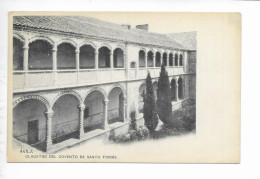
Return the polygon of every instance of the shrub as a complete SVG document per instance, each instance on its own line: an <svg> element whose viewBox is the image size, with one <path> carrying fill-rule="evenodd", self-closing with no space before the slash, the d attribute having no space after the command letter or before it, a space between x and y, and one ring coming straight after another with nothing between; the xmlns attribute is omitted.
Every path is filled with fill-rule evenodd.
<svg viewBox="0 0 260 179"><path fill-rule="evenodd" d="M150 134L148 129L145 127L143 126L138 129L136 130L130 130L127 134L115 136L116 135L112 135L109 137L109 141L110 140L116 143L124 143L140 140L145 140L149 135Z"/></svg>

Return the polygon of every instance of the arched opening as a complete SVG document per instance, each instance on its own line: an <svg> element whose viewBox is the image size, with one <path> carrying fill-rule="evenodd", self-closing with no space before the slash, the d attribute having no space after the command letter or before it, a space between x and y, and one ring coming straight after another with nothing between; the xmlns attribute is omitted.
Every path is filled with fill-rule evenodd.
<svg viewBox="0 0 260 179"><path fill-rule="evenodd" d="M163 54L163 62L165 66L169 65L167 63L167 53L165 51Z"/></svg>
<svg viewBox="0 0 260 179"><path fill-rule="evenodd" d="M153 84L153 87L155 100L157 100L157 94L158 86L158 82L156 80Z"/></svg>
<svg viewBox="0 0 260 179"><path fill-rule="evenodd" d="M148 52L147 66L150 67L154 67L153 60L154 53L151 51Z"/></svg>
<svg viewBox="0 0 260 179"><path fill-rule="evenodd" d="M139 67L145 67L145 51L141 50L139 52Z"/></svg>
<svg viewBox="0 0 260 179"><path fill-rule="evenodd" d="M183 80L184 79L180 78L178 80L178 97L179 99L183 99Z"/></svg>
<svg viewBox="0 0 260 179"><path fill-rule="evenodd" d="M104 103L103 105L104 95L99 91L95 90L88 94L84 102L85 106L84 115L84 123L83 121L84 127L84 131L85 133L96 129L102 129L104 124L104 113L103 115L104 109L103 110Z"/></svg>
<svg viewBox="0 0 260 179"><path fill-rule="evenodd" d="M31 70L51 70L52 68L52 45L47 42L48 41L41 40L37 40L35 41L30 43L29 46L29 50L28 65L28 69Z"/></svg>
<svg viewBox="0 0 260 179"><path fill-rule="evenodd" d="M91 69L95 67L95 49L90 45L84 45L80 47L80 57L79 55L80 63L80 69Z"/></svg>
<svg viewBox="0 0 260 179"><path fill-rule="evenodd" d="M179 65L179 66L183 66L183 56L184 55L180 54Z"/></svg>
<svg viewBox="0 0 260 179"><path fill-rule="evenodd" d="M169 66L173 66L173 54L171 52L169 55Z"/></svg>
<svg viewBox="0 0 260 179"><path fill-rule="evenodd" d="M78 137L79 125L79 111L78 106L80 103L78 99L74 95L70 94L66 94L59 97L59 98L55 103L53 107L54 115L52 121L52 139L54 144L57 143L67 140L71 138L76 138Z"/></svg>
<svg viewBox="0 0 260 179"><path fill-rule="evenodd" d="M118 48L116 48L113 53L113 58L114 68L124 68L124 53L122 49Z"/></svg>
<svg viewBox="0 0 260 179"><path fill-rule="evenodd" d="M45 113L47 110L46 105L42 102L38 100L34 99L28 99L21 102L14 107L13 112L13 137L22 142L27 143L36 148L44 150L44 142L46 138L46 120Z"/></svg>
<svg viewBox="0 0 260 179"><path fill-rule="evenodd" d="M171 99L172 101L176 101L177 100L176 95L176 81L177 80L173 79L171 81Z"/></svg>
<svg viewBox="0 0 260 179"><path fill-rule="evenodd" d="M108 104L108 124L111 124L117 122L122 122L124 121L123 117L124 113L124 97L122 89L118 87L116 87L112 89L108 96L109 101Z"/></svg>
<svg viewBox="0 0 260 179"><path fill-rule="evenodd" d="M144 83L140 86L139 90L138 103L138 107L139 113L143 113L144 98L144 96L146 92L146 84Z"/></svg>
<svg viewBox="0 0 260 179"><path fill-rule="evenodd" d="M13 70L23 70L23 42L18 39L14 38L13 39Z"/></svg>
<svg viewBox="0 0 260 179"><path fill-rule="evenodd" d="M161 56L160 52L156 52L156 67L160 67L161 65Z"/></svg>
<svg viewBox="0 0 260 179"><path fill-rule="evenodd" d="M175 66L178 66L178 54L175 54Z"/></svg>
<svg viewBox="0 0 260 179"><path fill-rule="evenodd" d="M75 48L72 44L68 43L63 43L59 45L58 44L57 51L57 69L76 69L76 61Z"/></svg>
<svg viewBox="0 0 260 179"><path fill-rule="evenodd" d="M110 50L106 47L102 47L99 49L98 64L99 68L110 68Z"/></svg>

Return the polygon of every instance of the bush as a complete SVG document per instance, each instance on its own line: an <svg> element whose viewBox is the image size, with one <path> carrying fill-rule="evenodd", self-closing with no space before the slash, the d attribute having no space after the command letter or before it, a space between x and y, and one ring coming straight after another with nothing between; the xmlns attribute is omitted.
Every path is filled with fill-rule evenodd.
<svg viewBox="0 0 260 179"><path fill-rule="evenodd" d="M145 140L150 134L149 130L145 127L143 126L141 127L136 130L130 130L127 134L115 136L115 135L110 136L109 139L110 140L116 143L125 143L135 141L141 140Z"/></svg>
<svg viewBox="0 0 260 179"><path fill-rule="evenodd" d="M195 106L188 106L184 108L176 110L173 114L174 119L172 129L174 129L180 132L191 131L196 128L196 119Z"/></svg>
<svg viewBox="0 0 260 179"><path fill-rule="evenodd" d="M136 118L136 113L135 112L131 112L130 117L131 118L130 121L130 130L136 130L137 129Z"/></svg>

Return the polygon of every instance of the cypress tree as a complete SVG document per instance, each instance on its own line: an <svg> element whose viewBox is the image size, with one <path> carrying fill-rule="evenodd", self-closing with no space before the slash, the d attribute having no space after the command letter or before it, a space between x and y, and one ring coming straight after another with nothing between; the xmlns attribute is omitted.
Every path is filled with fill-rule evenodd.
<svg viewBox="0 0 260 179"><path fill-rule="evenodd" d="M171 94L169 80L168 74L165 68L165 65L163 64L162 63L160 75L158 82L157 98L157 102L158 114L161 121L167 126L171 126L173 121L172 115L172 111Z"/></svg>
<svg viewBox="0 0 260 179"><path fill-rule="evenodd" d="M149 130L152 135L153 134L158 124L157 108L156 107L155 97L154 95L152 82L151 77L149 72L146 79L146 93L144 96L144 108L143 106L144 114L145 125Z"/></svg>

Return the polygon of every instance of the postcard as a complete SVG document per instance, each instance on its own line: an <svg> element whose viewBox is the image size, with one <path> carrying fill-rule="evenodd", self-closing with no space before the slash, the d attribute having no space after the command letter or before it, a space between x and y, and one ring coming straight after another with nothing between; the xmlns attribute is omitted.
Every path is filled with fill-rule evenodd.
<svg viewBox="0 0 260 179"><path fill-rule="evenodd" d="M145 12L9 12L9 18L8 121L7 162L127 162L150 163L240 163L240 109L241 13Z"/></svg>

